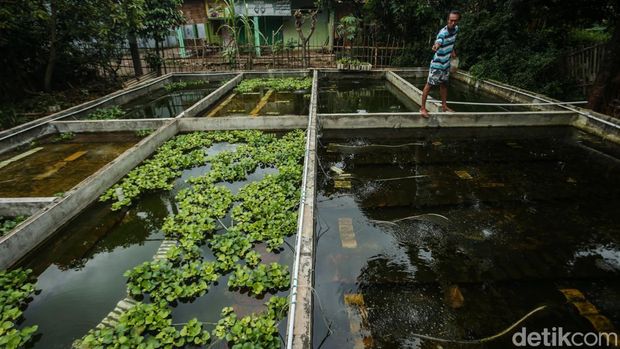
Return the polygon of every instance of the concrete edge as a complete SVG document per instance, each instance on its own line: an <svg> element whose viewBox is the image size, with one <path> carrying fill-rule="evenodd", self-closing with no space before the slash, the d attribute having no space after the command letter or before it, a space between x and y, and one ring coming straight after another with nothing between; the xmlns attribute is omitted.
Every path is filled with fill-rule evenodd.
<svg viewBox="0 0 620 349"><path fill-rule="evenodd" d="M303 129L307 127L307 118L297 115L286 115L282 116L267 116L263 117L241 116L220 117L186 118L179 119L179 132L203 131L216 130L238 130L247 129L270 130L280 130Z"/></svg>
<svg viewBox="0 0 620 349"><path fill-rule="evenodd" d="M189 108L180 113L176 118L182 118L186 117L189 118L196 117L211 106L236 87L243 78L244 74L240 73L223 85L202 99L197 102Z"/></svg>
<svg viewBox="0 0 620 349"><path fill-rule="evenodd" d="M132 169L153 153L161 145L176 134L178 130L176 122L173 120L142 140L67 192L64 197L60 198L27 219L22 225L0 239L0 269L5 269L13 265L42 243L94 201L108 188L117 182Z"/></svg>
<svg viewBox="0 0 620 349"><path fill-rule="evenodd" d="M597 120L589 116L580 114L575 118L571 124L571 126L586 132L600 137L604 140L614 142L612 143L620 144L620 128L615 124L607 122L601 119Z"/></svg>
<svg viewBox="0 0 620 349"><path fill-rule="evenodd" d="M319 120L322 128L329 129L352 129L375 128L412 128L435 127L507 127L530 126L566 126L571 125L576 116L573 112L557 111L553 112L523 112L501 113L490 112L484 113L439 113L433 114L427 119L421 117L420 113L401 113L361 114L318 114Z"/></svg>
<svg viewBox="0 0 620 349"><path fill-rule="evenodd" d="M24 215L31 216L51 203L58 198L56 197L20 197L18 198L0 198L0 216L7 216L12 217L20 215Z"/></svg>
<svg viewBox="0 0 620 349"><path fill-rule="evenodd" d="M406 80L402 77L391 71L386 71L386 79L416 103L421 106L422 104L422 91ZM429 96L427 100L427 110L432 113L433 112L440 112L440 103Z"/></svg>
<svg viewBox="0 0 620 349"><path fill-rule="evenodd" d="M0 141L0 154L6 153L31 142L42 137L46 136L50 134L56 133L56 129L48 123L45 123L38 126L21 131L14 136L5 138Z"/></svg>
<svg viewBox="0 0 620 349"><path fill-rule="evenodd" d="M315 224L314 213L316 189L317 143L317 113L318 91L318 70L313 72L313 84L310 105L309 118L307 129L309 139L308 143L307 156L304 163L307 169L307 179L305 185L305 196L301 201L300 213L303 217L303 224L301 228L301 248L297 275L291 275L298 280L298 287L295 294L291 295L296 303L295 313L288 316L293 316L293 333L287 333L287 339L292 335L292 348L312 349L313 312L314 258L315 238L314 234Z"/></svg>
<svg viewBox="0 0 620 349"><path fill-rule="evenodd" d="M168 118L163 118L161 119L130 119L108 120L84 120L56 121L50 122L50 125L55 128L58 133L70 132L77 133L108 132L116 132L144 130L156 130L168 123L169 123L174 119Z"/></svg>

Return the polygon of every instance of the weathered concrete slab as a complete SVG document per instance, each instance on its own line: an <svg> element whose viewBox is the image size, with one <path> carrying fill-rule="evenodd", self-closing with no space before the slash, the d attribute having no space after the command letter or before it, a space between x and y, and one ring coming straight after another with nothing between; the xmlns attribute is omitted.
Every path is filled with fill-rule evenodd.
<svg viewBox="0 0 620 349"><path fill-rule="evenodd" d="M318 119L321 127L327 129L352 129L375 128L407 128L430 127L499 127L522 126L559 126L570 125L576 117L575 113L567 111L555 111L551 112L521 112L499 113L492 112L482 113L432 113L429 119L424 118L418 113L386 113L364 114L319 114Z"/></svg>
<svg viewBox="0 0 620 349"><path fill-rule="evenodd" d="M216 90L205 97L186 110L180 113L177 118L187 117L188 118L196 117L197 116L209 108L213 104L236 87L241 80L243 79L244 75L243 73L237 75L229 81Z"/></svg>
<svg viewBox="0 0 620 349"><path fill-rule="evenodd" d="M7 235L0 238L0 269L7 268L14 264L56 232L61 227L72 219L103 193L108 188L119 180L132 169L149 156L162 144L178 132L176 119L163 126L99 170L65 193L65 196L54 201L44 208L31 216L17 228Z"/></svg>
<svg viewBox="0 0 620 349"><path fill-rule="evenodd" d="M286 115L282 116L263 116L259 117L243 116L217 117L189 118L185 118L179 119L179 128L180 132L202 131L213 130L229 130L248 129L271 130L287 130L303 128L307 128L307 118L299 115Z"/></svg>
<svg viewBox="0 0 620 349"><path fill-rule="evenodd" d="M312 330L314 275L315 221L314 211L316 196L317 154L317 111L318 89L318 73L316 70L313 75L313 84L307 128L307 145L305 163L304 194L301 199L300 214L301 233L299 237L299 259L292 277L297 280L298 286L291 289L291 300L295 302L295 306L289 314L289 324L287 336L287 348L297 348L308 349L312 348Z"/></svg>
<svg viewBox="0 0 620 349"><path fill-rule="evenodd" d="M403 93L411 99L417 104L421 106L422 98L422 91L406 80L400 76L390 71L386 71L386 79L395 86ZM429 96L427 100L426 107L429 112L440 112L440 102L435 100Z"/></svg>
<svg viewBox="0 0 620 349"><path fill-rule="evenodd" d="M272 78L295 77L302 77L310 75L310 71L306 69L293 69L291 70L266 70L260 71L244 71L244 77L249 79L254 78Z"/></svg>
<svg viewBox="0 0 620 349"><path fill-rule="evenodd" d="M29 216L34 214L48 205L58 198L56 197L27 197L23 198L0 198L0 216L5 216L12 217L20 215L25 215Z"/></svg>
<svg viewBox="0 0 620 349"><path fill-rule="evenodd" d="M60 121L54 121L49 124L55 128L57 132L61 133L66 132L80 133L99 132L118 132L144 130L155 130L171 122L174 119L166 118L159 119L132 119L110 120L82 120Z"/></svg>

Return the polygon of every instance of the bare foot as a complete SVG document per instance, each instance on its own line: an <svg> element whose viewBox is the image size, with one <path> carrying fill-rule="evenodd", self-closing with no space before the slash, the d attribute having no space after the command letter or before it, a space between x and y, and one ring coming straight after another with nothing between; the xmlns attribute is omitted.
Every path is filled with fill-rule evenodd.
<svg viewBox="0 0 620 349"><path fill-rule="evenodd" d="M450 108L446 106L444 107L442 107L442 111L445 112L453 112L455 111Z"/></svg>
<svg viewBox="0 0 620 349"><path fill-rule="evenodd" d="M427 110L425 109L427 108L421 108L420 110L421 116L425 118L429 118L429 114Z"/></svg>

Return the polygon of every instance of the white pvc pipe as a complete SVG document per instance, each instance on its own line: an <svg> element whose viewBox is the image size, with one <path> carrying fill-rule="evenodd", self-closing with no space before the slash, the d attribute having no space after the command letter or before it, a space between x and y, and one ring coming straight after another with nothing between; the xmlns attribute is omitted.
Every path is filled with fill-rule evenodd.
<svg viewBox="0 0 620 349"><path fill-rule="evenodd" d="M512 87L503 86L500 84L487 80L482 80L487 84L507 90L520 93L521 94L530 97L548 102L553 103L547 99L538 95L534 95L531 93L524 90ZM620 129L620 125L605 120L592 115L589 113L583 112L567 106L561 105L557 105L560 107L571 111L587 117L607 125L615 128ZM468 74L460 72L460 74L464 75L471 78L472 77Z"/></svg>
<svg viewBox="0 0 620 349"><path fill-rule="evenodd" d="M287 338L286 349L292 349L294 324L295 320L296 303L298 284L298 277L301 251L302 233L304 220L303 216L306 196L306 190L309 162L310 139L313 114L316 114L316 107L318 86L318 72L314 70L312 93L308 118L308 124L307 128L304 167L300 203L296 244L295 251L295 256L292 276L291 291L290 295L291 299L290 304L287 331Z"/></svg>

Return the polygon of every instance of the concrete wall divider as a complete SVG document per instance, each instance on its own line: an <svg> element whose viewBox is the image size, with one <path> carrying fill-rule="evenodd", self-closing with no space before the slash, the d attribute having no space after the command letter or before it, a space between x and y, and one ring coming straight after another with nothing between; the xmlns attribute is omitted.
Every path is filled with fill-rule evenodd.
<svg viewBox="0 0 620 349"><path fill-rule="evenodd" d="M478 113L434 113L427 119L423 118L420 113L385 113L363 114L318 114L320 126L326 129L351 129L374 128L407 128L430 127L498 127L521 126L569 126L576 117L575 113L567 111L554 111L552 112L522 112L498 113L494 112Z"/></svg>
<svg viewBox="0 0 620 349"><path fill-rule="evenodd" d="M400 76L390 71L386 71L386 79L395 86L402 92L419 105L421 105L422 99L422 91L410 83ZM440 112L440 102L433 99L429 97L426 104L428 112Z"/></svg>
<svg viewBox="0 0 620 349"><path fill-rule="evenodd" d="M312 349L312 333L314 270L315 220L314 214L316 189L317 145L317 112L318 90L318 71L315 70L313 76L313 84L307 124L307 138L304 176L300 209L300 219L301 225L298 230L296 253L296 259L292 274L293 280L291 291L291 307L289 315L289 325L287 331L287 349L295 348Z"/></svg>
<svg viewBox="0 0 620 349"><path fill-rule="evenodd" d="M207 109L212 105L237 86L237 85L243 78L243 73L240 73L219 88L214 91L202 99L186 110L180 113L176 118L189 117L187 118L195 117Z"/></svg>
<svg viewBox="0 0 620 349"><path fill-rule="evenodd" d="M185 118L179 119L179 128L180 132L202 131L215 130L231 130L248 129L271 130L286 130L303 128L307 128L307 118L297 115L286 115L282 116L256 117L241 116L202 118Z"/></svg>
<svg viewBox="0 0 620 349"><path fill-rule="evenodd" d="M59 133L68 132L80 133L95 132L122 132L124 131L131 132L139 130L155 130L169 123L175 119L167 118L162 118L160 119L130 119L108 120L82 120L60 121L55 121L50 123Z"/></svg>
<svg viewBox="0 0 620 349"><path fill-rule="evenodd" d="M21 197L19 198L0 198L0 216L7 216L12 217L22 215L31 216L48 205L59 198L55 197Z"/></svg>

